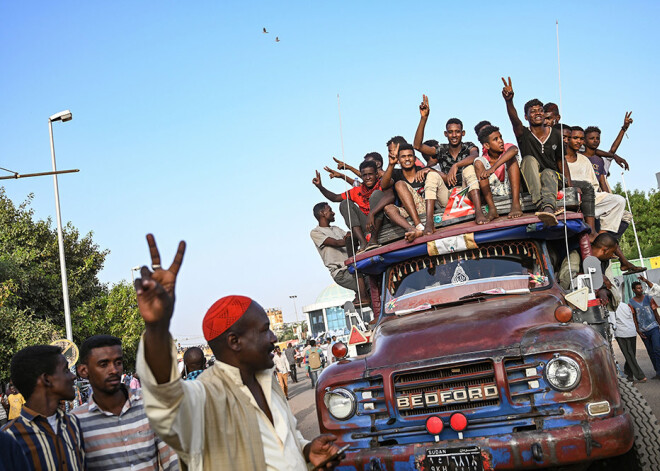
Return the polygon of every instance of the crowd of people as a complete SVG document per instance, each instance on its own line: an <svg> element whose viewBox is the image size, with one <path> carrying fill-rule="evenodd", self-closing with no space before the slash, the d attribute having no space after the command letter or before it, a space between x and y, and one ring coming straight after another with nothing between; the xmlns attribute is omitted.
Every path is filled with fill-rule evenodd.
<svg viewBox="0 0 660 471"><path fill-rule="evenodd" d="M628 162L616 153L624 135L633 121L630 112L626 113L621 129L608 150L600 150L601 130L595 126L582 127L563 124L556 104L533 99L526 102L523 109L527 127L522 122L513 101L514 93L511 79L503 80L502 94L517 145L505 142L499 127L486 120L478 122L473 129L482 148L464 139L466 133L461 119L451 118L446 123L444 133L447 143L423 139L430 113L429 98L424 95L420 106L420 120L411 145L403 136L396 136L387 141L388 161L385 169L383 157L377 152L368 152L357 168L336 159L338 170L324 167L331 179L337 178L356 185L341 193L335 193L326 188L318 171L312 182L327 200L316 204L312 211L318 223L310 235L325 265L338 285L356 292L367 293L363 278L352 276L344 262L350 256L379 247L380 230L388 223L405 229L405 239L410 242L421 236L434 233L436 224L433 215L446 207L453 189L463 190L474 206L475 224L486 224L500 216L493 197L505 197L512 202L507 217L513 219L523 216L520 198L522 192L529 193L537 216L546 226L555 226L564 209L560 199L562 186L575 187L581 194L581 210L591 230L590 241L603 233L613 234L618 240L631 222L631 214L625 210L625 198L613 193L607 179L612 160L627 170ZM615 253L624 272L633 273L645 270L630 263L617 246ZM328 202L339 203L339 210L349 231L334 225L335 213ZM368 300L355 297L354 304L367 304ZM348 170L361 179L353 178L339 170ZM417 150L425 162L416 157Z"/></svg>
<svg viewBox="0 0 660 471"><path fill-rule="evenodd" d="M168 329L174 312L174 291L186 245L181 242L170 269L163 268L153 235L146 236L153 268L143 267L135 285L139 309L145 323L134 375L125 375L121 339L101 334L83 341L77 373L89 383L88 399L68 413L60 405L75 398L75 376L58 346L34 345L15 352L10 365L12 383L0 408L7 416L0 437L0 470L173 469L184 467L193 470L232 469L305 469L318 466L330 469L339 463L338 449L333 435L321 435L310 441L302 437L288 403L288 379L297 382L299 360L314 387L322 370L332 359L332 338L319 345L311 339L300 354L291 343L282 351L273 347L276 340L264 310L256 301L244 296L225 296L214 303L203 318L202 331L217 363L209 369L203 349L194 346L183 352L184 371L177 369L177 348ZM475 224L486 224L499 217L493 196L511 197L510 219L523 216L519 194L529 192L540 220L547 226L557 225L562 209L557 197L561 182L581 189L584 219L591 228L592 252L605 263L618 251L623 270L638 271L621 255L617 242L628 222L621 198L613 195L606 179L611 159L627 169L628 163L615 153L632 120L629 113L609 152L600 150L600 129L561 124L557 105L531 100L524 105L525 128L512 102L514 94L510 78L501 91L518 145L505 143L499 128L484 120L474 127L482 148L465 141L463 123L456 117L447 121L444 133L447 143L423 139L431 107L425 95L420 106L420 120L412 145L399 135L388 141L388 166L377 152L368 153L357 169L337 160L338 170L350 170L361 178L361 183L338 195L323 187L319 171L312 181L329 201L338 203L349 232L332 225L335 215L327 201L313 206L318 225L310 234L335 282L356 292L364 280L349 274L344 263L350 253L378 248L380 231L387 222L403 227L407 241L435 232L434 213L445 206L454 187L465 191L475 207ZM632 380L646 380L634 357L636 334L641 335L660 379L660 321L655 304L637 282L631 302L616 305L617 340L626 359L625 374ZM569 254L559 280L570 285L573 259ZM606 285L598 290L603 303L612 303L616 290ZM353 182L351 177L326 167L330 177ZM640 277L656 295L660 288ZM426 164L416 158L418 150Z"/></svg>

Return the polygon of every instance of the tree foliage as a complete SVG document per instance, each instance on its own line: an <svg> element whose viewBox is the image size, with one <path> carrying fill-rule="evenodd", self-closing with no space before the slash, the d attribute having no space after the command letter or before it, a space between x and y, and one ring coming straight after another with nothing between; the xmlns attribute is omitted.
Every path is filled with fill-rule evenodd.
<svg viewBox="0 0 660 471"><path fill-rule="evenodd" d="M652 189L647 193L643 191L635 190L629 193L629 197L640 246L643 257L650 257L660 255L660 193ZM637 246L635 241L633 228L629 227L626 231L621 239L620 244L625 256L630 259L639 259ZM621 184L617 184L613 191L618 195L626 196L622 189Z"/></svg>
<svg viewBox="0 0 660 471"><path fill-rule="evenodd" d="M0 380L8 380L11 355L25 346L47 343L65 336L63 303L57 234L51 220L35 220L30 204L32 196L17 207L6 195L4 189L0 187ZM91 232L81 238L77 229L69 223L63 229L63 233L74 342L79 346L86 337L101 333L115 335L122 339L128 368L133 368L138 339L143 327L134 291L131 285L124 281L109 288L98 280L98 275L109 251L100 249L93 241Z"/></svg>

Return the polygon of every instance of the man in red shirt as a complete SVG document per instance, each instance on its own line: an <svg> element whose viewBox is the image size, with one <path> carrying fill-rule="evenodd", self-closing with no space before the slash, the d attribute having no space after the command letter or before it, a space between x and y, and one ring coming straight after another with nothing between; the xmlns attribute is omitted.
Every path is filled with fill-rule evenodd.
<svg viewBox="0 0 660 471"><path fill-rule="evenodd" d="M316 177L311 181L329 201L340 203L339 208L347 226L351 229L353 236L358 240L361 250L378 247L377 240L383 221L383 208L394 200L393 195L386 196L382 191L376 163L372 161L366 160L360 164L359 169L363 183L341 194L332 193L322 185L320 174L316 170ZM366 238L366 232L371 232L371 240L369 244Z"/></svg>

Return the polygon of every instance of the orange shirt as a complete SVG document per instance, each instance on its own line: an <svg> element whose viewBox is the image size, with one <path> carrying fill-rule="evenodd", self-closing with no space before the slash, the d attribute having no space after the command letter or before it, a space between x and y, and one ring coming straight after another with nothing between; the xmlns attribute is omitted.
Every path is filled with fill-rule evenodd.
<svg viewBox="0 0 660 471"><path fill-rule="evenodd" d="M8 397L8 402L10 407L9 412L8 420L12 420L20 415L22 407L26 402L23 397L19 392L15 394L10 394Z"/></svg>

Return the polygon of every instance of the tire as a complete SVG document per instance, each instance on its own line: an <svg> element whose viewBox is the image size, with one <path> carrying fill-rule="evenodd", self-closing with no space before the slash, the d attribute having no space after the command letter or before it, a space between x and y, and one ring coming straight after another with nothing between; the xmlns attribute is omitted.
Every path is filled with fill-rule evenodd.
<svg viewBox="0 0 660 471"><path fill-rule="evenodd" d="M594 471L599 470L616 470L637 471L660 470L660 426L652 410L643 396L636 388L626 381L619 379L619 388L624 409L632 419L634 431L634 438L633 447L624 455L597 463L589 469Z"/></svg>

